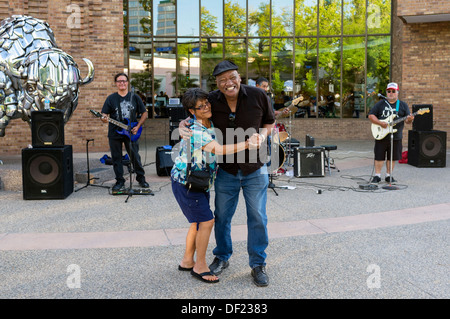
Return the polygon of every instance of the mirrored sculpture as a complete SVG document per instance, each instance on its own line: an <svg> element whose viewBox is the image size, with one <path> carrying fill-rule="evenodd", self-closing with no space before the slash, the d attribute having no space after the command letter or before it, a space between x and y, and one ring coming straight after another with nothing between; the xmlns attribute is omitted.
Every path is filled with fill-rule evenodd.
<svg viewBox="0 0 450 319"><path fill-rule="evenodd" d="M80 70L72 57L57 47L53 32L47 22L28 16L14 15L0 22L0 137L5 136L5 130L10 120L19 118L30 123L31 119L31 112L45 109L44 101L48 100L50 104L50 109L58 109L64 111L64 123L68 121L77 107L79 90L80 86L85 85L93 81L94 75L94 67L90 60L83 58L88 67L88 75L82 80L80 76Z"/></svg>

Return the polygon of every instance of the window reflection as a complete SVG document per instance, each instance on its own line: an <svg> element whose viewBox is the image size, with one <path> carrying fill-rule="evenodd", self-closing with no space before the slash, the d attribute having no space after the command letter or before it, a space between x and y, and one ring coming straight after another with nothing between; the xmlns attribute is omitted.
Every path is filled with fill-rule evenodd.
<svg viewBox="0 0 450 319"><path fill-rule="evenodd" d="M246 0L225 0L224 13L224 30L225 36L238 37L246 37Z"/></svg>
<svg viewBox="0 0 450 319"><path fill-rule="evenodd" d="M256 81L259 77L264 77L270 81L270 44L269 39L263 38L256 39L249 39L248 56L248 75L249 79Z"/></svg>
<svg viewBox="0 0 450 319"><path fill-rule="evenodd" d="M312 101L316 98L316 85L317 47L317 38L300 38L296 40L295 51L295 87L296 96L302 95L303 99L299 105L299 110L295 113L295 117L305 118L310 117L315 117Z"/></svg>
<svg viewBox="0 0 450 319"><path fill-rule="evenodd" d="M365 82L364 68L365 54L365 41L363 37L345 37L343 40L343 79L343 94L342 117L359 118L364 112Z"/></svg>
<svg viewBox="0 0 450 319"><path fill-rule="evenodd" d="M319 31L320 35L341 35L341 1L327 0L319 0Z"/></svg>
<svg viewBox="0 0 450 319"><path fill-rule="evenodd" d="M221 36L223 28L223 7L221 2L216 0L201 0L201 31L202 37L213 36Z"/></svg>
<svg viewBox="0 0 450 319"><path fill-rule="evenodd" d="M368 0L367 15L367 23L368 33L374 34L377 33L389 33L391 25L391 0Z"/></svg>
<svg viewBox="0 0 450 319"><path fill-rule="evenodd" d="M248 0L249 32L249 36L270 36L270 0Z"/></svg>
<svg viewBox="0 0 450 319"><path fill-rule="evenodd" d="M312 36L317 35L317 0L295 0L295 13L296 11L295 17L296 21L295 26L295 34L298 36Z"/></svg>
<svg viewBox="0 0 450 319"><path fill-rule="evenodd" d="M199 36L199 2L190 0L177 0L177 23L178 27L177 30L178 36Z"/></svg>
<svg viewBox="0 0 450 319"><path fill-rule="evenodd" d="M389 82L390 51L390 36L378 37L372 36L368 37L367 52L367 110L367 114L378 100L377 93L384 93L386 87Z"/></svg>
<svg viewBox="0 0 450 319"><path fill-rule="evenodd" d="M283 107L284 103L292 99L293 95L293 41L289 38L274 38L272 41L272 77L271 82L275 100L274 105L275 109L279 109Z"/></svg>
<svg viewBox="0 0 450 319"><path fill-rule="evenodd" d="M176 96L180 96L189 88L196 87L200 87L200 57L200 50L199 43L198 39L192 38L194 39L180 39L178 45L178 64L177 81L176 85L177 89ZM172 83L172 86L175 86L175 83Z"/></svg>
<svg viewBox="0 0 450 319"><path fill-rule="evenodd" d="M244 39L225 39L225 59L228 59L232 61L237 65L239 69L238 71L241 77L243 83L247 83L246 64L247 59L246 48L246 43Z"/></svg>
<svg viewBox="0 0 450 319"><path fill-rule="evenodd" d="M278 0L276 1L272 1L272 36L293 36L293 27L294 23L293 14L293 0Z"/></svg>
<svg viewBox="0 0 450 319"><path fill-rule="evenodd" d="M335 105L335 101L339 103L340 81L340 38L322 38L319 42L319 84L317 108L318 116L321 117L337 117L340 113L340 104Z"/></svg>
<svg viewBox="0 0 450 319"><path fill-rule="evenodd" d="M153 2L154 26L153 32L158 36L175 36L176 32L175 20L176 18L176 11L175 0L171 0L161 1L154 0Z"/></svg>
<svg viewBox="0 0 450 319"><path fill-rule="evenodd" d="M365 24L366 0L344 0L343 17L343 32L347 35L364 34L365 30Z"/></svg>
<svg viewBox="0 0 450 319"><path fill-rule="evenodd" d="M212 38L202 38L201 57L201 87L206 90L211 91L216 89L215 77L212 74L214 68L219 62L223 60L223 43L221 40Z"/></svg>
<svg viewBox="0 0 450 319"><path fill-rule="evenodd" d="M153 62L154 68L154 79L155 85L154 89L156 94L157 94L155 104L155 111L157 116L165 117L168 116L166 105L167 107L168 98L176 96L176 75L176 43L174 38L154 38L154 58Z"/></svg>

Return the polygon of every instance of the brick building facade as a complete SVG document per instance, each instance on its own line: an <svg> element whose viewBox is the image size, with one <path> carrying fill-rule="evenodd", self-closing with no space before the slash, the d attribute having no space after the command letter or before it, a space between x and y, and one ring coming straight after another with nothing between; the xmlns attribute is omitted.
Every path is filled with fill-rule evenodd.
<svg viewBox="0 0 450 319"><path fill-rule="evenodd" d="M95 80L80 89L80 99L76 111L65 127L65 143L73 146L75 152L84 152L86 138L96 138L92 150L101 152L109 150L106 134L106 126L89 114L89 109L100 109L106 97L115 91L113 76L124 69L123 22L123 2L118 0L81 0L77 1L59 0L42 1L32 0L0 0L0 20L19 14L29 15L47 21L54 32L58 46L73 57L80 67L83 78L88 70L81 58L88 58L93 62L95 69ZM450 128L450 116L448 111L450 107L450 69L450 8L447 0L426 1L422 0L392 0L392 37L391 80L400 83L400 98L410 104L433 104L434 128L448 132ZM318 139L372 139L369 122L366 118L356 119L351 118L333 119L308 119L294 118L293 122L292 135L297 138L310 134ZM19 118L10 122L7 128L5 137L0 138L0 155L16 155L31 142L31 134L29 126ZM148 119L152 131L150 135L159 138L166 135L168 119ZM79 17L79 21L74 22L73 17ZM407 124L404 129L411 129Z"/></svg>

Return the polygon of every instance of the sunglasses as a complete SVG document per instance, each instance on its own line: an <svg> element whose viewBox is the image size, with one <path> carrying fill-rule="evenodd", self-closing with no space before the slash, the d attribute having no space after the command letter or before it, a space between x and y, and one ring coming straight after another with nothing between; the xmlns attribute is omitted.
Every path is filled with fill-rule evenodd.
<svg viewBox="0 0 450 319"><path fill-rule="evenodd" d="M236 115L233 111L233 113L230 113L229 116L228 121L229 119L228 124L228 128L236 128L235 119L236 119Z"/></svg>
<svg viewBox="0 0 450 319"><path fill-rule="evenodd" d="M387 90L387 93L396 93L396 90Z"/></svg>

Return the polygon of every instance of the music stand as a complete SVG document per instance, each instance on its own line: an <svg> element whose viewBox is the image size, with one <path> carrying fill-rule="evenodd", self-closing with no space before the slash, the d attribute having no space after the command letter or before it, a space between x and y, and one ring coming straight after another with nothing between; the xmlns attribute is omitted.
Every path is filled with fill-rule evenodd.
<svg viewBox="0 0 450 319"><path fill-rule="evenodd" d="M75 190L76 193L78 191L89 186L93 186L103 188L110 188L107 186L92 184L90 182L91 180L95 180L100 178L94 177L90 178L90 171L89 156L89 152L88 148L89 142L94 141L94 139L86 139L86 147L87 165L87 184Z"/></svg>

